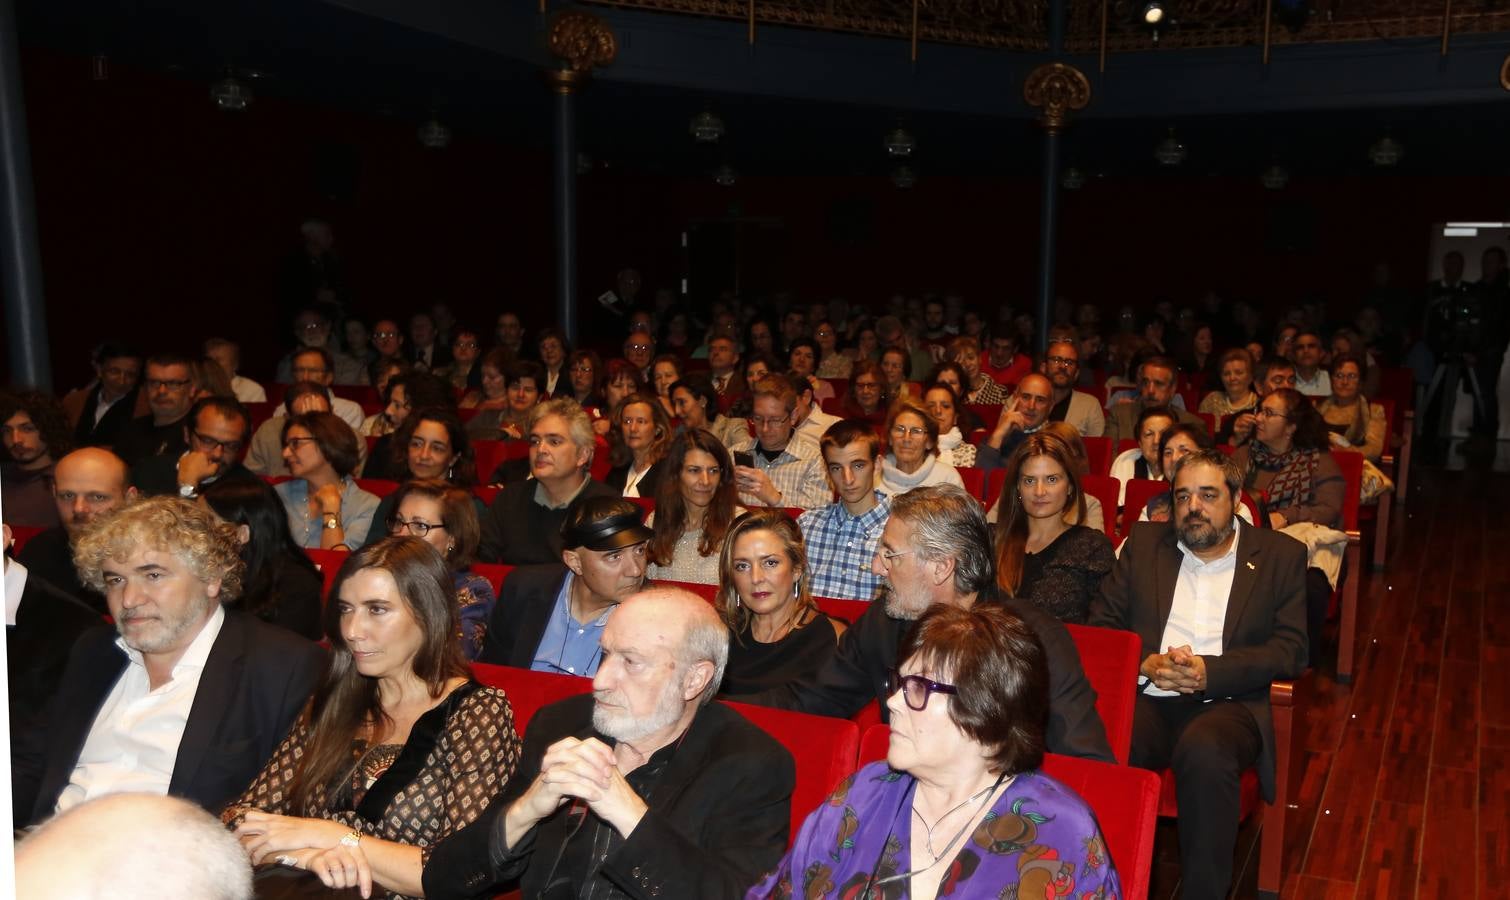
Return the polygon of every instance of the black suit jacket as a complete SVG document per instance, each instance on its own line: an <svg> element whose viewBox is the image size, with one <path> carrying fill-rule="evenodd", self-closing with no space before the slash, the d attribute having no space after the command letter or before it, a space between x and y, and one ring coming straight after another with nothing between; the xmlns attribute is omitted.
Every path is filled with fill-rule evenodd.
<svg viewBox="0 0 1510 900"><path fill-rule="evenodd" d="M128 426L135 414L139 388L134 388L112 405L96 425L95 418L99 405L101 386L97 385L90 390L75 428L74 437L76 446L110 446L114 444L122 430Z"/></svg>
<svg viewBox="0 0 1510 900"><path fill-rule="evenodd" d="M101 616L87 605L55 587L29 569L16 616L16 624L8 628L6 638L10 720L13 748L18 744L17 736L36 726L39 717L56 690L73 645L82 634L101 624Z"/></svg>
<svg viewBox="0 0 1510 900"><path fill-rule="evenodd" d="M148 457L166 455L176 459L189 448L184 433L187 415L167 425L155 425L151 414L133 419L122 428L117 437L113 451L129 465L134 467Z"/></svg>
<svg viewBox="0 0 1510 900"><path fill-rule="evenodd" d="M664 458L652 464L637 484L637 491L641 498L655 498L659 485L665 474L666 462ZM608 470L604 480L605 484L621 493L625 488L631 463Z"/></svg>
<svg viewBox="0 0 1510 900"><path fill-rule="evenodd" d="M280 743L325 669L325 654L318 646L289 632L229 609L202 673L178 751L168 792L216 813L252 781ZM83 635L74 646L60 684L46 715L46 724L13 757L15 824L19 827L48 817L69 780L101 706L129 664L126 654L115 645L116 630L102 626Z"/></svg>
<svg viewBox="0 0 1510 900"><path fill-rule="evenodd" d="M102 616L109 615L109 609L102 595L82 584L73 561L70 539L64 527L60 525L45 530L28 541L17 558L31 574L37 575L54 587L75 598Z"/></svg>
<svg viewBox="0 0 1510 900"><path fill-rule="evenodd" d="M561 561L562 543L560 529L569 509L548 509L533 502L537 483L529 480L509 484L495 498L488 512L492 527L483 521L484 534L478 555L480 559L512 565L527 565L553 563ZM597 496L618 497L621 493L600 482L589 479L574 502Z"/></svg>
<svg viewBox="0 0 1510 900"><path fill-rule="evenodd" d="M1258 768L1266 799L1273 800L1275 771L1274 736L1268 698L1270 684L1273 679L1298 677L1307 666L1306 579L1306 546L1282 533L1240 525L1236 564L1224 622L1222 655L1204 657L1207 677L1206 698L1233 698L1250 710L1264 738ZM1092 601L1089 625L1133 631L1141 638L1143 656L1159 652L1183 558L1172 523L1138 523L1124 545L1119 560Z"/></svg>
<svg viewBox="0 0 1510 900"><path fill-rule="evenodd" d="M491 612L484 644L476 660L481 662L527 669L531 667L537 649L553 611L556 598L569 571L563 563L519 566L504 580L502 590Z"/></svg>
<svg viewBox="0 0 1510 900"><path fill-rule="evenodd" d="M735 696L728 699L827 716L849 718L861 710L871 699L878 701L883 722L890 719L886 704L889 672L897 666L899 644L911 622L888 616L882 603L876 602L840 638L838 648L813 677L754 695ZM1043 644L1050 668L1050 711L1045 736L1049 752L1116 763L1103 724L1095 708L1096 694L1086 678L1075 644L1061 622L1025 603L986 597L981 602L999 602L1026 622Z"/></svg>
<svg viewBox="0 0 1510 900"><path fill-rule="evenodd" d="M790 800L795 781L794 762L784 747L732 709L715 702L701 708L646 800L649 810L622 845L608 854L599 875L635 900L743 898L746 890L778 863L786 849L790 824ZM510 852L502 847L502 816L536 779L545 749L564 737L607 739L591 728L593 696L583 694L540 709L529 725L519 767L500 798L472 824L437 845L422 873L425 896L431 900L459 900L488 894L492 887L517 876L524 897L538 897L571 829L569 803L540 823Z"/></svg>
<svg viewBox="0 0 1510 900"><path fill-rule="evenodd" d="M146 457L131 469L131 481L140 494L148 496L173 496L179 494L178 465L183 454ZM236 479L258 480L257 476L238 461L216 480L225 481Z"/></svg>

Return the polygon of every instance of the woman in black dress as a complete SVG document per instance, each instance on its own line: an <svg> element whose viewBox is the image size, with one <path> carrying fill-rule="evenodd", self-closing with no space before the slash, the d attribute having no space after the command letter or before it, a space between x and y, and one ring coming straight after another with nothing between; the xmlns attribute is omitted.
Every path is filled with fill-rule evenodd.
<svg viewBox="0 0 1510 900"><path fill-rule="evenodd" d="M1009 457L996 537L998 585L1006 595L1029 602L1064 622L1085 623L1091 598L1114 563L1111 543L1103 531L1065 523L1065 509L1074 503L1080 521L1085 521L1085 503L1071 449L1065 440L1050 431L1029 435Z"/></svg>
<svg viewBox="0 0 1510 900"><path fill-rule="evenodd" d="M715 604L732 634L721 693L740 695L754 693L812 675L832 655L845 626L820 611L813 600L806 575L806 555L802 535L796 523L779 510L763 509L748 512L736 519L724 542L720 561L721 583Z"/></svg>

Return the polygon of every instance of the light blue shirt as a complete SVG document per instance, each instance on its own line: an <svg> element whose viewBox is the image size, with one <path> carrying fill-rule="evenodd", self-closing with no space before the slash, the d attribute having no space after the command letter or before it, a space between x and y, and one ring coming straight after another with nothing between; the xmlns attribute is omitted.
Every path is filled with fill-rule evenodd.
<svg viewBox="0 0 1510 900"><path fill-rule="evenodd" d="M568 572L559 591L550 617L530 666L532 670L587 677L593 677L601 661L600 635L615 607L611 606L592 621L584 623L576 621L570 611L570 594L575 575Z"/></svg>
<svg viewBox="0 0 1510 900"><path fill-rule="evenodd" d="M284 504L292 537L302 548L320 548L323 522L318 514L312 517L308 506L309 492L308 484L304 479L296 478L275 485L275 490ZM354 551L366 542L374 516L380 502L376 496L358 487L349 475L343 483L340 519L342 523L345 545Z"/></svg>

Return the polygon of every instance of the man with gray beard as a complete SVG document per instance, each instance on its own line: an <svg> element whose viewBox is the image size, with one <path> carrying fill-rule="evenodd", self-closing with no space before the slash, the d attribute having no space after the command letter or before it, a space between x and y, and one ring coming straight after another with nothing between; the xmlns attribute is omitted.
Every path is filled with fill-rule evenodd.
<svg viewBox="0 0 1510 900"><path fill-rule="evenodd" d="M1076 648L1063 624L1035 607L1005 598L997 588L991 536L980 502L955 485L919 487L895 497L872 564L872 572L884 580L879 596L841 637L835 654L810 678L757 694L728 699L834 717L851 718L873 699L879 702L882 721L890 721L886 702L900 642L907 628L931 605L941 603L967 608L978 602L1001 603L1026 622L1044 646L1050 667L1050 714L1046 732L1047 749L1054 753L1115 762Z"/></svg>
<svg viewBox="0 0 1510 900"><path fill-rule="evenodd" d="M613 612L601 635L602 660L593 679L593 691L543 708L530 720L520 764L503 795L475 822L438 845L424 866L423 883L427 898L472 898L516 878L525 897L594 897L738 898L781 858L787 845L795 771L792 757L780 744L734 711L712 700L728 659L728 631L709 603L682 589L654 588L630 596Z"/></svg>
<svg viewBox="0 0 1510 900"><path fill-rule="evenodd" d="M1268 693L1272 679L1297 677L1307 665L1305 545L1283 534L1242 524L1235 514L1243 475L1224 453L1211 449L1192 452L1177 463L1172 480L1173 522L1137 524L1091 605L1090 624L1136 632L1143 644L1130 764L1157 771L1173 767L1180 809L1179 828L1183 893L1193 900L1226 897L1231 879L1231 864L1239 823L1239 779L1242 771L1256 762L1265 799L1275 801L1274 739Z"/></svg>

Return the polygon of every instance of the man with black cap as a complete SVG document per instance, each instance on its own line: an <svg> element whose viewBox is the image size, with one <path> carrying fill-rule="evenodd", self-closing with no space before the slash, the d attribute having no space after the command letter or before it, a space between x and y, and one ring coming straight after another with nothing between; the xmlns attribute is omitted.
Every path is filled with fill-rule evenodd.
<svg viewBox="0 0 1510 900"><path fill-rule="evenodd" d="M586 497L572 504L560 529L562 562L518 567L506 579L488 625L488 633L477 661L587 677L594 676L601 658L598 639L613 609L623 600L641 589L645 582L647 543L653 532L642 523L640 506L619 497Z"/></svg>

